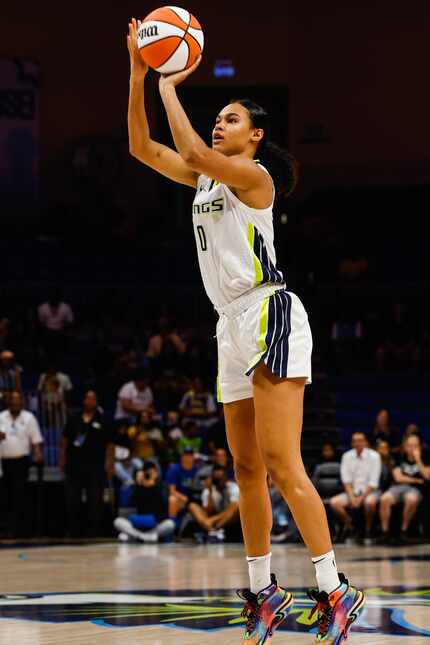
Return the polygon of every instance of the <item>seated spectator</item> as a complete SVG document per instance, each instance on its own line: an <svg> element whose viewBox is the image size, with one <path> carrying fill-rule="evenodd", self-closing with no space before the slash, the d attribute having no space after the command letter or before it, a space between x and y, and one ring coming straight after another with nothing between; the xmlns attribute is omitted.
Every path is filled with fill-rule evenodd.
<svg viewBox="0 0 430 645"><path fill-rule="evenodd" d="M136 473L136 481L129 502L136 507L137 513L129 515L128 518L117 517L113 523L119 534L118 538L122 541L134 540L151 543L158 542L160 538L165 540L173 535L175 528L175 521L167 516L167 490L161 479L155 464L151 461L145 461L142 469Z"/></svg>
<svg viewBox="0 0 430 645"><path fill-rule="evenodd" d="M9 350L3 350L0 354L0 410L8 408L8 398L11 392L15 391L22 392L21 377L22 369L15 361L15 356L13 352Z"/></svg>
<svg viewBox="0 0 430 645"><path fill-rule="evenodd" d="M411 522L416 513L417 509L423 498L423 491L430 478L430 463L422 457L422 442L418 436L412 435L404 439L402 447L402 453L399 457L393 472L393 478L394 482L382 496L380 503L380 514L382 534L381 542L390 543L390 524L392 508L395 504L402 503L403 507L400 541L404 543L408 543L408 530Z"/></svg>
<svg viewBox="0 0 430 645"><path fill-rule="evenodd" d="M332 443L326 441L322 447L320 460L315 468L312 479L314 485L322 499L330 498L342 491L343 489L340 472L340 463Z"/></svg>
<svg viewBox="0 0 430 645"><path fill-rule="evenodd" d="M65 331L74 323L74 314L69 304L63 302L60 287L56 286L51 288L47 301L38 306L37 313L42 335L42 343L47 356L52 357L57 357L65 353L66 345Z"/></svg>
<svg viewBox="0 0 430 645"><path fill-rule="evenodd" d="M396 452L399 452L401 444L401 435L399 429L392 425L389 413L387 409L381 409L376 416L375 425L371 434L370 441L372 447L376 449L379 441L384 440L388 442L392 450Z"/></svg>
<svg viewBox="0 0 430 645"><path fill-rule="evenodd" d="M167 370L178 370L182 365L184 356L187 348L185 343L179 334L173 323L168 316L164 315L159 318L157 332L150 337L146 356L150 359L152 368L156 374L161 374Z"/></svg>
<svg viewBox="0 0 430 645"><path fill-rule="evenodd" d="M226 468L217 464L213 469L212 476L207 479L202 495L201 503L191 502L188 507L189 512L206 533L208 541L221 542L225 541L225 527L233 522L237 521L239 516L239 488L236 483L228 480L228 473Z"/></svg>
<svg viewBox="0 0 430 645"><path fill-rule="evenodd" d="M21 392L14 391L9 395L8 409L0 413L0 459L2 463L3 477L3 492L7 501L7 537L16 537L20 535L23 521L26 517L27 510L26 501L26 486L30 464L30 455L37 464L43 464L42 437L36 417L30 412L24 409L24 401Z"/></svg>
<svg viewBox="0 0 430 645"><path fill-rule="evenodd" d="M398 370L407 369L418 370L421 362L421 353L420 348L417 343L417 327L416 322L412 316L408 314L407 307L403 304L398 303L393 305L392 312L390 318L385 321L385 336L376 353L377 364L378 370Z"/></svg>
<svg viewBox="0 0 430 645"><path fill-rule="evenodd" d="M202 453L203 441L199 427L194 421L185 421L183 424L183 437L178 440L178 449L181 454L185 449L192 449L196 455L200 455Z"/></svg>
<svg viewBox="0 0 430 645"><path fill-rule="evenodd" d="M381 494L387 490L393 482L393 470L396 462L389 443L385 440L379 440L376 449L381 458L381 473L379 490Z"/></svg>
<svg viewBox="0 0 430 645"><path fill-rule="evenodd" d="M206 452L213 453L218 448L223 448L228 449L228 444L225 425L223 406L220 406L219 411L219 415L215 423L206 430L204 438Z"/></svg>
<svg viewBox="0 0 430 645"><path fill-rule="evenodd" d="M81 530L80 513L82 490L86 490L88 510L88 530L90 538L101 535L103 514L103 496L106 479L111 480L114 473L114 438L112 430L99 410L97 395L94 391L88 390L85 395L81 411L69 418L63 433L60 449L60 467L65 474L67 521L68 536L78 536Z"/></svg>
<svg viewBox="0 0 430 645"><path fill-rule="evenodd" d="M195 376L192 381L192 385L191 389L187 391L183 397L179 407L182 413L184 422L189 421L194 421L200 427L207 428L217 422L217 407L213 395L204 387L200 377Z"/></svg>
<svg viewBox="0 0 430 645"><path fill-rule="evenodd" d="M153 407L154 399L146 370L136 370L133 381L125 383L118 392L118 397L115 415L115 419L127 418L135 422L138 414L143 411Z"/></svg>
<svg viewBox="0 0 430 645"><path fill-rule="evenodd" d="M341 462L341 479L345 492L330 498L330 505L343 526L338 541L352 535L354 527L350 512L364 507L366 539L370 539L370 533L378 497L375 493L379 487L381 471L381 458L377 452L367 447L367 438L363 432L355 432L352 436L352 449L343 454Z"/></svg>
<svg viewBox="0 0 430 645"><path fill-rule="evenodd" d="M120 507L126 507L130 505L130 497L132 492L132 488L135 484L136 473L142 469L143 463L139 458L131 458L130 449L117 445L115 448L115 459L114 470L116 478L120 483L119 494L119 498L118 502Z"/></svg>
<svg viewBox="0 0 430 645"><path fill-rule="evenodd" d="M179 513L188 507L189 502L193 500L196 494L195 479L199 468L195 462L195 455L193 449L187 448L181 456L179 463L171 464L166 475L166 480L169 487L169 517L176 518Z"/></svg>

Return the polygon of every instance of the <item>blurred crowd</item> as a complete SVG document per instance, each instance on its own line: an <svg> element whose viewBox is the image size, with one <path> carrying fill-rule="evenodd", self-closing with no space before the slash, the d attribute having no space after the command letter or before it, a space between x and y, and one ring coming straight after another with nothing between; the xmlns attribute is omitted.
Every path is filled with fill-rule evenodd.
<svg viewBox="0 0 430 645"><path fill-rule="evenodd" d="M216 352L211 322L197 328L178 324L166 311L139 337L130 338L126 323L114 325L93 352L87 343L84 355L75 356L79 332L73 307L64 300L57 286L35 310L36 332L31 336L34 344L30 370L17 359L12 342L18 338L6 316L0 317L0 480L2 491L0 509L0 530L4 536L16 537L25 532L26 488L30 465L60 470L64 480L65 532L68 537L99 536L106 532L104 520L106 503L111 509L113 526L120 540L151 541L192 538L202 542L241 538L239 515L239 494L227 441L222 410L215 398ZM325 443L318 464L306 465L327 507L335 541L384 542L408 540L411 534L417 537L427 530L422 511L424 501L429 499L430 458L419 429L411 424L403 433L392 425L387 411L382 409L371 432L354 432L351 447ZM385 341L375 345L375 367L381 369L418 370L423 356L403 305L394 305L392 325L387 324ZM364 325L344 308L343 316L331 322L332 364L337 365L359 354ZM295 541L300 539L290 512L272 482L268 481L273 508L273 542ZM77 376L68 373L67 365L87 365Z"/></svg>

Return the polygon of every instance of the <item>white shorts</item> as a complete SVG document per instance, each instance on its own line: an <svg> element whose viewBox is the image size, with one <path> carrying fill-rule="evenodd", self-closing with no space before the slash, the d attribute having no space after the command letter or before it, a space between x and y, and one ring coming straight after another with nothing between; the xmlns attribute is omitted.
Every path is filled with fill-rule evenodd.
<svg viewBox="0 0 430 645"><path fill-rule="evenodd" d="M306 311L300 299L293 293L286 291L285 286L263 285L252 290L218 311L220 318L217 324L218 362L217 397L219 402L227 403L253 397L253 371L262 360L278 378L303 377L307 379L307 384L311 383L311 370L312 336Z"/></svg>

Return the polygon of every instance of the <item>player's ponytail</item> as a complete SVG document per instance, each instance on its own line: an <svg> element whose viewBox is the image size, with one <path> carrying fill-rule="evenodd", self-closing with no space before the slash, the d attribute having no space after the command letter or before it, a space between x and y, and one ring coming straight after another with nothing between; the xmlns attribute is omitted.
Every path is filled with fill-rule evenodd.
<svg viewBox="0 0 430 645"><path fill-rule="evenodd" d="M238 103L247 109L253 126L264 130L264 136L256 152L256 157L269 171L273 179L277 195L287 196L291 194L297 185L299 174L299 165L296 159L287 150L282 148L270 140L270 118L265 109L253 101L247 98L232 100L231 103Z"/></svg>

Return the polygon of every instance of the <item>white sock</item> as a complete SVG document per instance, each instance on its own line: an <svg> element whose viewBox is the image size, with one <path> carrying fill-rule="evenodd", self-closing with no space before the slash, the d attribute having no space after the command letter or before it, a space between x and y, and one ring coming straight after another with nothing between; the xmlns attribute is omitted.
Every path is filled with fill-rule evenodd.
<svg viewBox="0 0 430 645"><path fill-rule="evenodd" d="M312 561L315 566L317 582L319 591L324 591L329 594L337 588L340 584L337 567L335 559L334 550L320 556L312 558Z"/></svg>
<svg viewBox="0 0 430 645"><path fill-rule="evenodd" d="M247 557L248 567L249 567L250 589L252 593L257 594L271 584L271 578L270 574L271 570L271 553L267 554L268 555L253 557Z"/></svg>

